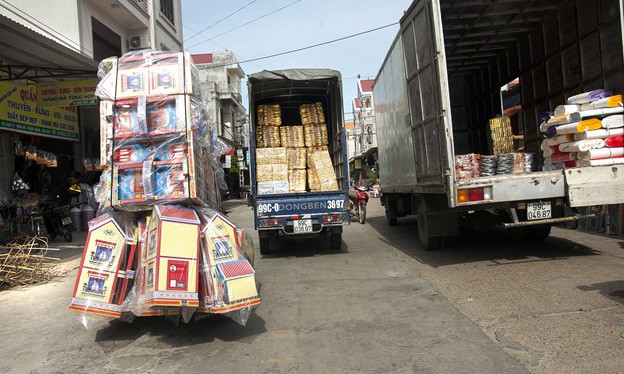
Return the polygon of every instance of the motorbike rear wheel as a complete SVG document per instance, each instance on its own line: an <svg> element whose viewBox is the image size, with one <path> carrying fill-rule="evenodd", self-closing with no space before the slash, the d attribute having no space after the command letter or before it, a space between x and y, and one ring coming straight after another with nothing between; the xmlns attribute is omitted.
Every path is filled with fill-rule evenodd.
<svg viewBox="0 0 624 374"><path fill-rule="evenodd" d="M358 206L358 217L359 223L364 224L366 220L366 204L362 203L361 202Z"/></svg>

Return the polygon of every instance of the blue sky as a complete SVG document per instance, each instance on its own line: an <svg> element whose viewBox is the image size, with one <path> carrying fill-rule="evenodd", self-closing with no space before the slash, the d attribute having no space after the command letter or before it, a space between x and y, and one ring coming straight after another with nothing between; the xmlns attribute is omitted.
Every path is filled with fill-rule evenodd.
<svg viewBox="0 0 624 374"><path fill-rule="evenodd" d="M205 40L288 4L296 0L255 0L257 1L221 23L202 33L207 38L196 36L185 42L185 47L193 53L206 53L227 49L233 51L241 61L303 47L371 29L398 21L412 0L303 0L269 16L209 41ZM264 60L241 64L246 75L265 69L308 68L331 68L341 71L343 78L345 112L351 112L351 100L357 93L355 76L374 79L391 43L398 32L398 25L385 29L317 48ZM191 30L200 31L246 4L252 0L207 1L203 0L182 0L182 8L184 40L196 34ZM351 121L352 115L347 114L346 119ZM202 41L206 42L196 46L192 46Z"/></svg>

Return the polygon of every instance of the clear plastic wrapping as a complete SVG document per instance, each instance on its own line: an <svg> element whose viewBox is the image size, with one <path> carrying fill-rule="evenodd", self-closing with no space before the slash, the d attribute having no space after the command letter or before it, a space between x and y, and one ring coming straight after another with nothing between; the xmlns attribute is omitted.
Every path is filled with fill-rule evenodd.
<svg viewBox="0 0 624 374"><path fill-rule="evenodd" d="M214 313L223 314L244 325L249 317L253 308L261 303L253 265L253 244L251 238L222 215L211 209L198 207L189 208L177 205L156 205L150 215L108 211L91 221L82 259L70 308L80 313L80 319L86 327L93 327L96 322L120 318L130 321L139 316L178 316L187 323L195 313Z"/></svg>
<svg viewBox="0 0 624 374"><path fill-rule="evenodd" d="M98 68L99 83L96 89L96 95L103 100L116 100L139 97L160 96L184 94L192 95L201 100L201 93L199 83L199 74L189 52L178 52L147 50L127 52L120 58L110 57L101 61Z"/></svg>
<svg viewBox="0 0 624 374"><path fill-rule="evenodd" d="M305 145L308 147L315 147L328 146L328 140L327 125L323 123L321 124L305 125L303 126L304 130Z"/></svg>
<svg viewBox="0 0 624 374"><path fill-rule="evenodd" d="M202 224L200 254L200 278L199 282L200 304L199 311L224 314L244 325L249 317L251 309L261 303L258 294L258 288L253 267L253 257L249 257L253 252L253 245L249 236L237 228L224 216L211 209L198 209Z"/></svg>
<svg viewBox="0 0 624 374"><path fill-rule="evenodd" d="M311 156L311 163L309 173L313 175L314 183L318 183L319 189L321 191L334 191L339 189L334 168L328 151L314 151Z"/></svg>
<svg viewBox="0 0 624 374"><path fill-rule="evenodd" d="M258 148L266 148L279 147L281 146L281 142L280 127L276 126L259 126L256 130L256 144Z"/></svg>
<svg viewBox="0 0 624 374"><path fill-rule="evenodd" d="M316 102L317 103L304 104L299 107L302 124L306 125L309 124L314 124L325 123L325 118L322 103Z"/></svg>

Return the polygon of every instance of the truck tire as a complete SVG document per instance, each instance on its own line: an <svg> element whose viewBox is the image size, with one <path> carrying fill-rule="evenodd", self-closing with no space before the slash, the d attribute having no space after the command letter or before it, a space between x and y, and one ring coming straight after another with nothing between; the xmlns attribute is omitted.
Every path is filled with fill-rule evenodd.
<svg viewBox="0 0 624 374"><path fill-rule="evenodd" d="M397 224L397 218L396 203L394 199L390 198L388 198L385 204L385 213L387 221L390 227L391 226L396 226Z"/></svg>
<svg viewBox="0 0 624 374"><path fill-rule="evenodd" d="M270 238L268 237L264 238L260 238L259 240L260 248L260 253L263 255L269 254L271 253L270 246Z"/></svg>
<svg viewBox="0 0 624 374"><path fill-rule="evenodd" d="M442 237L433 237L429 235L428 220L427 216L425 212L425 207L423 203L418 206L417 219L417 227L418 231L419 243L423 249L427 251L431 251L442 247L443 239Z"/></svg>
<svg viewBox="0 0 624 374"><path fill-rule="evenodd" d="M532 226L516 228L510 231L514 239L521 241L534 242L542 241L546 239L550 234L552 226Z"/></svg>
<svg viewBox="0 0 624 374"><path fill-rule="evenodd" d="M333 251L340 251L342 247L342 234L338 232L334 232L330 234L330 249Z"/></svg>

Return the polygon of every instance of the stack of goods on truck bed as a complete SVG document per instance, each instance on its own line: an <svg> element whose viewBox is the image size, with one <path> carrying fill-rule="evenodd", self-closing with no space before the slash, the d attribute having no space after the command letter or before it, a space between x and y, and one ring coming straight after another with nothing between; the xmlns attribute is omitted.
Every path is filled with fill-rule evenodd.
<svg viewBox="0 0 624 374"><path fill-rule="evenodd" d="M540 130L546 134L541 146L544 156L544 170L560 169L566 167L601 166L605 165L624 164L624 109L622 102L622 95L614 95L610 92L605 90L596 90L567 98L567 105L561 105L556 108L553 114L548 116L540 126Z"/></svg>
<svg viewBox="0 0 624 374"><path fill-rule="evenodd" d="M115 318L133 318L138 316L179 315L187 322L196 313L226 313L242 324L246 323L251 307L260 304L253 267L253 248L249 237L212 208L218 203L217 179L223 173L218 159L227 149L215 136L214 126L210 126L201 100L196 71L189 54L152 51L140 51L102 61L98 75L101 79L96 92L101 99L101 162L107 169L98 188L98 198L101 208L97 218L91 220L70 308L80 312L85 326L93 315Z"/></svg>
<svg viewBox="0 0 624 374"><path fill-rule="evenodd" d="M490 119L490 131L491 149L492 155L468 154L455 156L455 161L456 177L458 180L482 177L489 177L497 175L530 173L536 171L535 158L534 153L514 152L513 143L513 137L510 120L506 117Z"/></svg>
<svg viewBox="0 0 624 374"><path fill-rule="evenodd" d="M282 108L277 104L258 106L256 136L256 160L257 190L259 195L267 194L327 191L339 190L334 169L328 149L328 132L322 103L303 104L299 108L301 124L283 124L279 116ZM270 111L272 115L266 115Z"/></svg>

